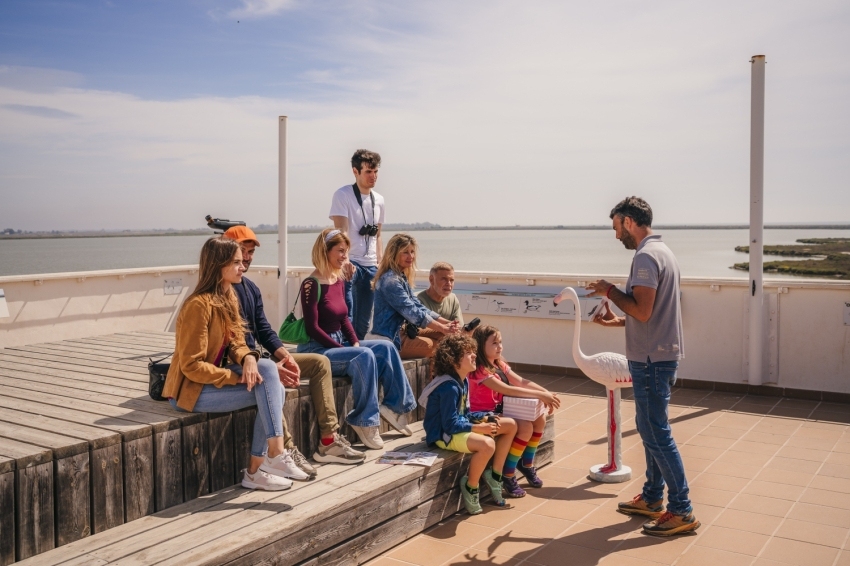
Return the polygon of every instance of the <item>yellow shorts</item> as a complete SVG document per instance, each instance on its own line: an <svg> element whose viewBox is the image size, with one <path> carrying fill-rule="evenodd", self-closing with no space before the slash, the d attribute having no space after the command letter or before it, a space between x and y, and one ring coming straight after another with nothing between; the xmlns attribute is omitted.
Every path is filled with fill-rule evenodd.
<svg viewBox="0 0 850 566"><path fill-rule="evenodd" d="M447 445L441 440L437 440L435 444L440 448L467 454L472 454L468 447L468 439L471 433L467 432L468 433L458 433L453 435L448 445Z"/></svg>

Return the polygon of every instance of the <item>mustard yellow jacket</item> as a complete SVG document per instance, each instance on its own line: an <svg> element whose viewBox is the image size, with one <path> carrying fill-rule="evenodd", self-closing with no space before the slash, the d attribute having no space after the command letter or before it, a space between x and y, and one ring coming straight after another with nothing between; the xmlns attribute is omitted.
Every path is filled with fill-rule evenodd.
<svg viewBox="0 0 850 566"><path fill-rule="evenodd" d="M234 371L214 365L225 339L226 326L223 314L212 307L210 294L205 294L189 298L182 306L176 322L176 343L171 365L168 372L162 395L167 398L174 398L178 406L188 411L192 411L204 385L211 384L219 387L238 384L240 378ZM241 365L246 355L255 354L259 359L259 353L251 350L246 346L243 332L237 332L237 336L230 339L228 356L231 362Z"/></svg>

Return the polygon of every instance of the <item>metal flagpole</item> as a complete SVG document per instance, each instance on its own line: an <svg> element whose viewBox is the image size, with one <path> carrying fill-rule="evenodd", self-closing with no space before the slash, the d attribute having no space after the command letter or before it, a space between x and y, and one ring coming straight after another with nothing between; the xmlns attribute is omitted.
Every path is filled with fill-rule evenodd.
<svg viewBox="0 0 850 566"><path fill-rule="evenodd" d="M280 325L288 313L287 272L288 231L287 223L287 116L279 116L279 173L278 188L279 192L278 213L278 260L279 268L278 279L278 319L276 324Z"/></svg>
<svg viewBox="0 0 850 566"><path fill-rule="evenodd" d="M750 294L749 305L749 368L748 381L750 385L761 385L763 381L763 360L764 340L763 317L763 211L764 137L765 65L765 55L755 55L752 59L751 106L750 188L749 261Z"/></svg>

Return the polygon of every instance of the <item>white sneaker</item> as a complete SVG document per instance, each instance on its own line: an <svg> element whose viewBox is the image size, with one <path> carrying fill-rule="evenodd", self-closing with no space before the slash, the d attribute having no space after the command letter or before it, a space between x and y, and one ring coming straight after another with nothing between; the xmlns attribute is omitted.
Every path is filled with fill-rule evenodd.
<svg viewBox="0 0 850 566"><path fill-rule="evenodd" d="M384 443L380 435L378 426L370 427L363 427L352 425L350 425L362 442L367 448L378 450L383 449Z"/></svg>
<svg viewBox="0 0 850 566"><path fill-rule="evenodd" d="M412 431L408 425L408 421L407 414L397 414L389 408L381 404L379 411L382 418L387 421L390 426L406 436L412 436Z"/></svg>
<svg viewBox="0 0 850 566"><path fill-rule="evenodd" d="M310 476L298 467L293 458L290 450L286 449L283 452L274 458L270 458L266 455L259 469L270 474L286 478L289 478L301 481L309 479Z"/></svg>
<svg viewBox="0 0 850 566"><path fill-rule="evenodd" d="M292 488L292 481L283 477L272 475L260 469L254 474L249 474L248 470L244 468L243 475L242 486L248 489L256 489L272 491L278 491Z"/></svg>

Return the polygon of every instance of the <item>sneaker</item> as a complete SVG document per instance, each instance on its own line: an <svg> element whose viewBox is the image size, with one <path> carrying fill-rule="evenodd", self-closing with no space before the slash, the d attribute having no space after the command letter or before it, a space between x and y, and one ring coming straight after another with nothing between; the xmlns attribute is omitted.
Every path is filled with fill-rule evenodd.
<svg viewBox="0 0 850 566"><path fill-rule="evenodd" d="M468 476L464 475L459 481L461 496L464 506L470 515L476 515L482 513L483 511L479 501L479 493L471 493L467 487Z"/></svg>
<svg viewBox="0 0 850 566"><path fill-rule="evenodd" d="M654 519L661 517L664 511L663 500L652 503L648 503L643 499L642 494L638 494L631 501L619 503L617 511L627 515L642 515L650 517Z"/></svg>
<svg viewBox="0 0 850 566"><path fill-rule="evenodd" d="M646 534L656 536L670 536L694 531L700 526L700 522L696 520L692 512L689 512L685 515L677 515L669 512L665 512L658 518L644 524L643 531Z"/></svg>
<svg viewBox="0 0 850 566"><path fill-rule="evenodd" d="M249 474L248 470L244 469L241 485L248 489L256 489L272 491L277 491L291 489L293 481L280 476L270 474L260 469L254 474Z"/></svg>
<svg viewBox="0 0 850 566"><path fill-rule="evenodd" d="M379 409L380 415L383 419L387 421L390 426L399 432L406 436L412 436L412 431L408 425L407 414L397 414L388 407L381 405Z"/></svg>
<svg viewBox="0 0 850 566"><path fill-rule="evenodd" d="M368 427L362 427L354 425L350 425L357 435L362 443L368 448L378 450L383 449L384 443L380 435L378 426Z"/></svg>
<svg viewBox="0 0 850 566"><path fill-rule="evenodd" d="M502 494L502 485L500 481L495 480L492 476L492 470L488 468L482 473L482 479L487 486L491 494L495 504L502 507L506 505L506 502Z"/></svg>
<svg viewBox="0 0 850 566"><path fill-rule="evenodd" d="M515 476L508 477L504 476L502 480L502 485L504 490L509 497L515 498L519 498L523 497L527 494L519 485Z"/></svg>
<svg viewBox="0 0 850 566"><path fill-rule="evenodd" d="M517 469L526 479L530 487L537 488L543 488L543 481L538 477L535 466L524 467L521 462L517 464Z"/></svg>
<svg viewBox="0 0 850 566"><path fill-rule="evenodd" d="M317 470L313 467L302 453L294 446L290 451L293 460L296 466L306 473L310 479L314 479L317 474Z"/></svg>
<svg viewBox="0 0 850 566"><path fill-rule="evenodd" d="M290 450L286 449L280 454L274 458L270 458L266 455L263 462L260 467L260 470L273 475L302 481L306 480L310 477L295 464Z"/></svg>
<svg viewBox="0 0 850 566"><path fill-rule="evenodd" d="M313 459L318 462L327 463L354 464L362 463L365 459L365 454L352 448L346 439L340 435L335 433L333 443L329 445L325 445L320 442L317 452L313 454Z"/></svg>

